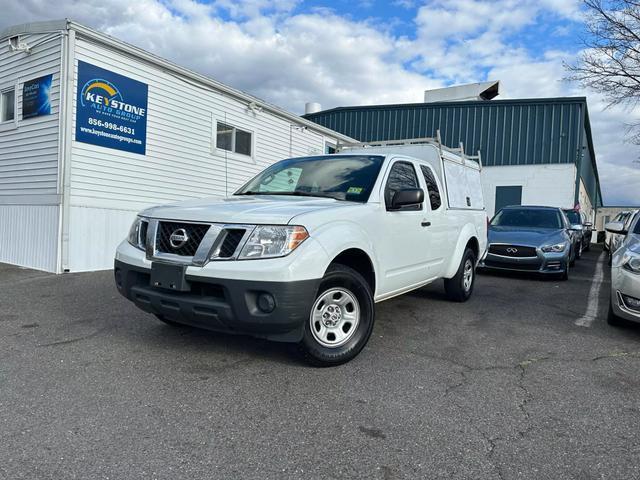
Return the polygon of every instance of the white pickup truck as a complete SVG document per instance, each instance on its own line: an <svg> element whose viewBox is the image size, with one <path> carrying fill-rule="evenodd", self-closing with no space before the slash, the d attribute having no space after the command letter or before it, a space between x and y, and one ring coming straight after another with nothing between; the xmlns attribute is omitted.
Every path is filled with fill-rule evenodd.
<svg viewBox="0 0 640 480"><path fill-rule="evenodd" d="M245 334L298 344L307 361L320 366L338 365L355 357L367 343L373 329L375 312L374 304L442 279L449 299L464 302L473 292L476 265L486 251L487 225L480 181L481 163L437 142L424 139L399 145L362 145L343 149L337 154L287 159L271 165L228 198L204 199L150 208L140 213L132 226L128 238L119 245L115 258L115 279L119 292L139 307L169 324L186 324L211 330Z"/></svg>

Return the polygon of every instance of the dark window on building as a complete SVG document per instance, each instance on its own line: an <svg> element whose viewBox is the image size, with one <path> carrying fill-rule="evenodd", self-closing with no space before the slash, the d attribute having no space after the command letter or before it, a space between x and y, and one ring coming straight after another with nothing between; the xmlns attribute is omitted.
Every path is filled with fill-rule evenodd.
<svg viewBox="0 0 640 480"><path fill-rule="evenodd" d="M14 120L15 116L15 89L13 88L0 92L0 122L5 122Z"/></svg>
<svg viewBox="0 0 640 480"><path fill-rule="evenodd" d="M230 125L218 122L217 124L216 141L216 148L244 155L248 156L252 156L252 133L250 132L239 129Z"/></svg>
<svg viewBox="0 0 640 480"><path fill-rule="evenodd" d="M496 186L495 207L495 212L498 213L502 208L513 205L521 205L522 199L522 186Z"/></svg>
<svg viewBox="0 0 640 480"><path fill-rule="evenodd" d="M421 165L421 169L427 186L430 203L432 210L436 210L440 207L442 203L439 190L437 184L433 171L428 167L424 165Z"/></svg>
<svg viewBox="0 0 640 480"><path fill-rule="evenodd" d="M390 207L394 194L398 191L403 189L418 188L418 182L415 170L412 164L407 162L397 162L393 164L390 172L385 189L385 204L388 209ZM419 210L423 207L419 204L405 206L401 210Z"/></svg>

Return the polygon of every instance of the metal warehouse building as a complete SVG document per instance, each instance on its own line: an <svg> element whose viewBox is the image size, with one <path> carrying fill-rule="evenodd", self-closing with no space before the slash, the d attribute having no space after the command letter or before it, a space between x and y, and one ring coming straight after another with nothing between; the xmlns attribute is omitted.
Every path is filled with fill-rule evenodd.
<svg viewBox="0 0 640 480"><path fill-rule="evenodd" d="M304 117L364 142L429 137L435 137L439 129L444 144L452 146L462 142L466 152L480 151L483 165L483 191L489 216L507 204L536 204L572 208L579 204L593 222L596 207L603 205L586 101L584 97L570 98L549 98L514 100L481 100L371 106L342 107L308 114Z"/></svg>
<svg viewBox="0 0 640 480"><path fill-rule="evenodd" d="M68 20L19 25L0 32L0 261L54 272L111 269L115 247L125 236L136 212L148 206L169 203L188 198L228 195L267 165L286 157L323 153L340 142L350 142L350 138L125 43Z"/></svg>

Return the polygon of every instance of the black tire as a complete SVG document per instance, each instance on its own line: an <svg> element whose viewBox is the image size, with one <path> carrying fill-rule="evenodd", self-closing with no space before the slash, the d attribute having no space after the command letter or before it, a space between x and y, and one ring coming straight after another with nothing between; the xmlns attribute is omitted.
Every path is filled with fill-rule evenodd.
<svg viewBox="0 0 640 480"><path fill-rule="evenodd" d="M591 240L590 240L586 243L588 244L584 247L584 251L589 252L591 247Z"/></svg>
<svg viewBox="0 0 640 480"><path fill-rule="evenodd" d="M560 274L559 279L562 281L568 281L569 279L570 264L571 263L567 264L563 272Z"/></svg>
<svg viewBox="0 0 640 480"><path fill-rule="evenodd" d="M303 339L298 345L299 350L306 361L312 365L320 367L327 367L336 366L347 362L357 356L367 343L371 335L375 319L375 310L373 296L370 286L358 272L347 266L336 264L329 267L319 287L314 304L310 307L309 318L305 323ZM317 328L318 322L312 322L312 315L316 309L320 310L323 304L315 305L326 293L336 288L349 293L356 298L359 311L359 318L354 330L343 345L329 346L323 345L317 337L320 335ZM312 328L316 328L316 333L312 332Z"/></svg>
<svg viewBox="0 0 640 480"><path fill-rule="evenodd" d="M607 318L607 322L609 325L617 327L624 326L625 323L624 320L617 316L615 314L612 307L612 301L610 298L608 313Z"/></svg>
<svg viewBox="0 0 640 480"><path fill-rule="evenodd" d="M448 299L457 302L466 302L470 297L474 289L476 274L475 268L476 264L476 257L473 250L467 248L460 263L458 270L453 278L444 280L445 291ZM470 285L465 286L465 269L468 269L468 261L471 265L471 280Z"/></svg>
<svg viewBox="0 0 640 480"><path fill-rule="evenodd" d="M161 315L155 314L156 318L162 322L170 326L175 327L187 327L187 325L182 324L166 318Z"/></svg>

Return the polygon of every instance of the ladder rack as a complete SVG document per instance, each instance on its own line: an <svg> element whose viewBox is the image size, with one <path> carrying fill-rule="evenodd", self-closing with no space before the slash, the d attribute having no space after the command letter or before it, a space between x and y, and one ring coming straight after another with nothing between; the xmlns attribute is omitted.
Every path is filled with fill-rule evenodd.
<svg viewBox="0 0 640 480"><path fill-rule="evenodd" d="M441 157L443 152L451 153L460 157L463 165L467 160L474 161L482 168L481 152L479 150L475 156L466 155L464 151L464 146L461 141L458 148L442 145L440 130L437 130L437 137L423 137L407 139L389 140L381 141L344 143L340 142L337 144L336 151L339 152L344 149L382 147L405 146L411 145L430 144L437 146L440 151Z"/></svg>

